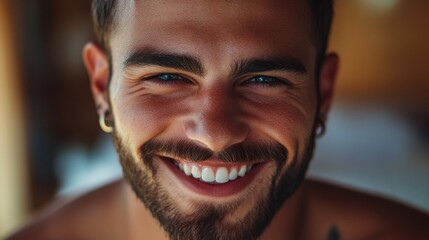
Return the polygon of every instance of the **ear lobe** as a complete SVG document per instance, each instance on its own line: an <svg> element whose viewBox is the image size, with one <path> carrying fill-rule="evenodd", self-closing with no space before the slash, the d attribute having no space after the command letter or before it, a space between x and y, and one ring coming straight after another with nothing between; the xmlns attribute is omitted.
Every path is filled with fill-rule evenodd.
<svg viewBox="0 0 429 240"><path fill-rule="evenodd" d="M88 43L84 46L83 53L83 60L89 76L90 81L90 85L94 100L97 107L97 111L99 115L105 111L109 109L109 105L107 97L109 76L109 62L103 50L98 46L94 43Z"/></svg>
<svg viewBox="0 0 429 240"><path fill-rule="evenodd" d="M320 73L320 81L319 85L320 97L320 114L326 115L330 108L332 103L336 78L339 65L339 56L335 53L331 53L327 55L324 59Z"/></svg>

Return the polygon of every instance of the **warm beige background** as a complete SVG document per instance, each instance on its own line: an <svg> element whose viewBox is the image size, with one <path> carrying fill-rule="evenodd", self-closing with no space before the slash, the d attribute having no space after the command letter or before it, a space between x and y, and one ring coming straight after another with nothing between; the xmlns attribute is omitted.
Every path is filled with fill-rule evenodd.
<svg viewBox="0 0 429 240"><path fill-rule="evenodd" d="M380 101L402 105L408 107L429 108L429 2L420 0L337 0L336 18L333 27L333 34L331 40L331 48L340 53L342 61L337 88L337 96L345 100L362 101Z"/></svg>
<svg viewBox="0 0 429 240"><path fill-rule="evenodd" d="M13 24L10 20L9 15L10 14L7 0L1 0L0 3L0 180L0 239L2 234L11 230L23 222L26 216L27 198L26 169L25 164L26 150L24 142L24 122L22 108L22 96L20 90L20 80L18 72L17 60L15 54L16 48L13 35Z"/></svg>

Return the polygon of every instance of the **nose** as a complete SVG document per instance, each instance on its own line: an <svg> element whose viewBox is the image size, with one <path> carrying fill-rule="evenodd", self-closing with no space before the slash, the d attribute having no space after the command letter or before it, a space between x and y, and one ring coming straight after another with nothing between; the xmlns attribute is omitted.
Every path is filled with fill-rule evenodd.
<svg viewBox="0 0 429 240"><path fill-rule="evenodd" d="M220 151L234 144L242 142L246 139L249 130L244 121L244 115L241 110L234 94L231 92L219 90L220 91L207 91L199 93L199 97L196 98L193 116L189 121L185 122L185 131L188 138L201 144L215 152Z"/></svg>

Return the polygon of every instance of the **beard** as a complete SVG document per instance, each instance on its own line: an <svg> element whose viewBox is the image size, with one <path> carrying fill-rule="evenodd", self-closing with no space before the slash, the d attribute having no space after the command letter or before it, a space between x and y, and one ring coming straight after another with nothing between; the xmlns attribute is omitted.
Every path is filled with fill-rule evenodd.
<svg viewBox="0 0 429 240"><path fill-rule="evenodd" d="M279 143L236 144L220 152L213 152L187 141L159 141L151 140L142 145L138 159L134 158L129 149L118 135L114 133L114 141L120 160L125 178L144 205L159 222L171 239L205 239L209 240L234 239L257 239L269 224L277 211L283 204L297 189L304 179L315 145L315 133L314 128L305 145L304 152L300 154L296 154L294 158L288 159L288 150ZM222 204L213 204L197 202L189 203L194 211L190 214L179 210L172 196L162 187L157 176L157 170L154 164L154 155L161 152L195 162L203 161L213 156L227 163L248 163L254 160L264 159L275 163L275 171L269 180L269 186L264 186L267 190L267 194L252 194L251 190L235 201ZM255 203L252 208L245 216L233 223L226 220L240 205L246 204L249 199L254 199Z"/></svg>

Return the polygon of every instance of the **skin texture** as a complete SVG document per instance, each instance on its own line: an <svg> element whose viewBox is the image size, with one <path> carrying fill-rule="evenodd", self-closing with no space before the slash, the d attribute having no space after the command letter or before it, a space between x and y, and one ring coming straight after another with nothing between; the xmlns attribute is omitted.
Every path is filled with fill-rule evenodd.
<svg viewBox="0 0 429 240"><path fill-rule="evenodd" d="M314 130L317 110L316 67L316 47L314 43L310 11L305 2L299 1L289 2L275 1L247 3L245 12L240 2L195 2L189 5L173 1L137 1L120 7L118 26L110 41L113 73L109 85L104 73L100 79L93 75L94 93L102 105L111 110L114 121L116 146L120 154L126 177L145 204L160 221L173 238L202 238L210 229L215 229L212 235L221 234L246 238L258 236L268 223L272 212L276 210L275 202L281 203L287 196L280 198L285 186L292 188L300 182L311 155L307 149L313 149ZM141 157L140 147L151 140L164 141L187 141L216 153L237 144L253 144L272 143L281 145L288 150L288 159L284 159L285 164L279 165L269 162L245 191L228 198L216 198L196 195L180 184L163 163L153 158L146 159ZM151 54L191 58L200 65L193 70L142 62L143 57ZM244 62L266 61L285 61L283 69L267 69L255 71L237 71ZM106 59L99 59L94 50L88 50L88 57L97 72L97 62L105 63ZM167 82L160 79L159 74L174 74L182 79ZM253 82L255 77L275 79L275 83L263 84ZM186 226L201 226L183 230L185 233L175 233ZM332 57L328 64L335 65L337 61ZM324 95L323 102L324 107L328 98ZM290 14L283 14L284 9L290 10ZM334 78L321 80L331 83ZM159 156L170 155L158 151ZM292 176L285 175L289 171L293 171ZM281 199L267 198L273 195ZM265 211L269 206L274 209ZM156 170L150 172L150 166ZM266 221L260 216L267 216ZM225 233L230 228L232 233Z"/></svg>
<svg viewBox="0 0 429 240"><path fill-rule="evenodd" d="M195 215L195 206L233 206L222 217L223 226L233 225L243 221L252 222L248 214L261 206L259 200L267 198L271 182L278 183L292 165L303 171L309 159L305 157L314 135L316 120L326 115L331 103L338 62L336 54L328 54L323 62L320 74L316 72L316 46L314 42L310 11L305 1L159 1L130 1L120 6L116 28L110 38L111 61L96 44L88 44L83 51L84 59L91 81L91 87L99 113L110 111L110 120L114 127L114 136L123 166L138 170L149 186L156 186L180 216ZM346 239L405 239L412 235L416 240L429 235L421 226L429 221L427 216L411 209L374 197L316 182L305 182L279 209L261 235L261 239L327 239L333 225L338 231L337 236ZM248 188L237 194L222 199L195 194L179 183L163 162L152 158L142 158L141 147L150 140L165 141L188 141L200 147L217 153L237 144L278 143L289 151L284 166L264 159L265 164ZM133 188L121 181L89 194L42 218L11 239L42 238L81 239L166 239L167 235L154 216L134 194L140 182ZM199 62L200 68L189 69L143 64L136 58L141 52L190 57ZM281 59L287 68L233 73L237 65L254 60L263 61ZM181 79L165 82L166 74L173 74ZM275 83L259 83L254 80L261 76L262 80L275 79ZM413 224L404 222L403 217L415 219ZM215 154L210 160L218 161ZM286 186L294 182L286 180ZM316 79L321 83L317 89ZM166 153L156 152L161 156ZM131 183L133 178L127 177Z"/></svg>
<svg viewBox="0 0 429 240"><path fill-rule="evenodd" d="M123 7L117 29L111 40L113 72L108 90L110 103L106 104L112 111L114 118L116 144L126 176L140 197L166 228L172 237L200 239L212 229L214 238L229 238L236 236L247 238L258 236L271 217L272 210L264 211L285 198L276 200L267 196L280 197L285 186L296 185L305 170L310 156L307 149L311 149L317 109L316 68L316 48L313 44L311 22L299 16L311 16L306 2L281 2L258 3L258 8L249 3L247 11L239 11L242 5L235 2L192 3L193 9L176 1L137 2ZM227 198L213 198L192 194L187 188L180 185L161 160L141 158L140 147L150 140L165 141L187 141L215 152L221 151L231 146L242 143L276 143L288 149L289 156L281 166L269 161L250 186L243 192ZM177 55L195 59L202 66L196 71L164 66L142 64L141 58L152 53L167 55ZM254 62L256 58L258 62L281 58L287 69L272 69L254 72L233 70L245 61ZM157 75L166 73L181 76L180 80L161 83ZM269 84L260 84L252 82L258 76L274 78L276 82ZM285 15L276 8L290 9L293 14ZM287 170L297 168L294 172L292 178L286 175ZM175 233L186 226L196 226L179 233ZM149 171L149 161L156 171ZM228 235L225 237L215 237L216 234ZM268 9L262 12L255 9ZM300 25L290 24L299 21ZM266 221L260 216L267 216Z"/></svg>
<svg viewBox="0 0 429 240"><path fill-rule="evenodd" d="M414 239L419 240L428 239L429 233L426 227L429 220L427 215L400 204L367 194L361 193L326 183L306 180L295 195L285 203L261 237L262 240L300 239L305 240L326 240L332 226L336 226L341 239L361 240L365 239L390 240ZM5 239L44 239L104 239L108 240L121 239L168 239L163 230L158 223L145 208L135 207L142 204L135 196L127 183L119 181L67 202L62 201L51 206L36 217L26 226L18 232Z"/></svg>

